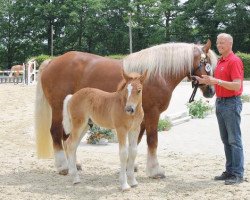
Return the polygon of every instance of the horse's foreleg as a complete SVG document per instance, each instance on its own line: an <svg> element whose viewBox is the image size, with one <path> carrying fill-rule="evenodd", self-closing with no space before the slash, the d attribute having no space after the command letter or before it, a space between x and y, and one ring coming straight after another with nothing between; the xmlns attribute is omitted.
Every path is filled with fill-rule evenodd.
<svg viewBox="0 0 250 200"><path fill-rule="evenodd" d="M67 175L68 173L68 165L64 150L63 149L62 140L63 130L62 123L62 119L56 120L58 121L53 120L53 114L52 117L52 123L50 131L51 131L51 135L53 140L53 144L55 160L55 166L60 175Z"/></svg>
<svg viewBox="0 0 250 200"><path fill-rule="evenodd" d="M159 165L157 157L158 136L158 134L157 130L160 113L158 112L152 113L148 114L145 113L145 124L147 136L148 152L147 160L147 164L146 171L148 176L152 178L163 178L165 177L165 173L164 171Z"/></svg>
<svg viewBox="0 0 250 200"><path fill-rule="evenodd" d="M128 182L129 182L131 187L134 187L138 185L138 182L136 181L134 173L135 161L137 154L137 141L139 133L139 127L138 130L133 131L128 134L129 143L128 154L127 170Z"/></svg>
<svg viewBox="0 0 250 200"><path fill-rule="evenodd" d="M127 166L128 154L128 148L126 143L127 135L126 131L120 130L116 130L117 134L118 141L119 143L119 148L120 166L120 172L119 179L121 187L121 188L123 191L131 189L130 188L129 184L128 186L126 170Z"/></svg>

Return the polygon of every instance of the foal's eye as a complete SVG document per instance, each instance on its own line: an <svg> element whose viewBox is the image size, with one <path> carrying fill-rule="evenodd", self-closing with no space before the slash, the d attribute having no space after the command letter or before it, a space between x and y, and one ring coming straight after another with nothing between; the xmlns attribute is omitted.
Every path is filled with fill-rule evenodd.
<svg viewBox="0 0 250 200"><path fill-rule="evenodd" d="M141 90L139 90L138 89L137 94L140 94L141 92Z"/></svg>

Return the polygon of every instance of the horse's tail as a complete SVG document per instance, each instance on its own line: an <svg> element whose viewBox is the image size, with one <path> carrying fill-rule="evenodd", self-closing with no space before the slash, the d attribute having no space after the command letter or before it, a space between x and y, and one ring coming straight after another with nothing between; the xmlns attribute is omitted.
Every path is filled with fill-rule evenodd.
<svg viewBox="0 0 250 200"><path fill-rule="evenodd" d="M53 148L51 135L50 130L52 118L52 113L51 108L45 96L42 88L41 79L41 75L44 68L48 66L50 60L45 60L41 65L39 69L37 81L36 93L35 112L35 124L36 140L36 144L37 154L38 158L51 158L53 154Z"/></svg>
<svg viewBox="0 0 250 200"><path fill-rule="evenodd" d="M62 122L65 133L68 135L70 134L72 128L71 124L71 120L70 115L68 111L68 103L72 97L72 95L67 95L64 100L63 105L63 122Z"/></svg>

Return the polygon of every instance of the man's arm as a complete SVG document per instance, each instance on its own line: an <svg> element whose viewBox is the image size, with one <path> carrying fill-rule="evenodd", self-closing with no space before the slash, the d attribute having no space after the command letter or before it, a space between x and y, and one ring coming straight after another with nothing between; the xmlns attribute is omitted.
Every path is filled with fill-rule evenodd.
<svg viewBox="0 0 250 200"><path fill-rule="evenodd" d="M202 84L210 85L214 85L216 84L229 90L233 90L236 91L240 90L242 82L240 79L236 79L231 82L229 81L225 81L218 79L215 78L211 76L206 75L202 75L202 79L201 77L195 76L195 77L201 85Z"/></svg>

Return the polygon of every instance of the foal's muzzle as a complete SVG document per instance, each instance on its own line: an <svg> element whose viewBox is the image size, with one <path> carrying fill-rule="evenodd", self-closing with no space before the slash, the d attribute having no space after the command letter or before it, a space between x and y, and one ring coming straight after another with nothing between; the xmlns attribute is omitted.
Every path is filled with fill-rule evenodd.
<svg viewBox="0 0 250 200"><path fill-rule="evenodd" d="M128 105L130 106L126 106L125 109L126 113L130 115L133 115L135 113L135 109L134 106Z"/></svg>

